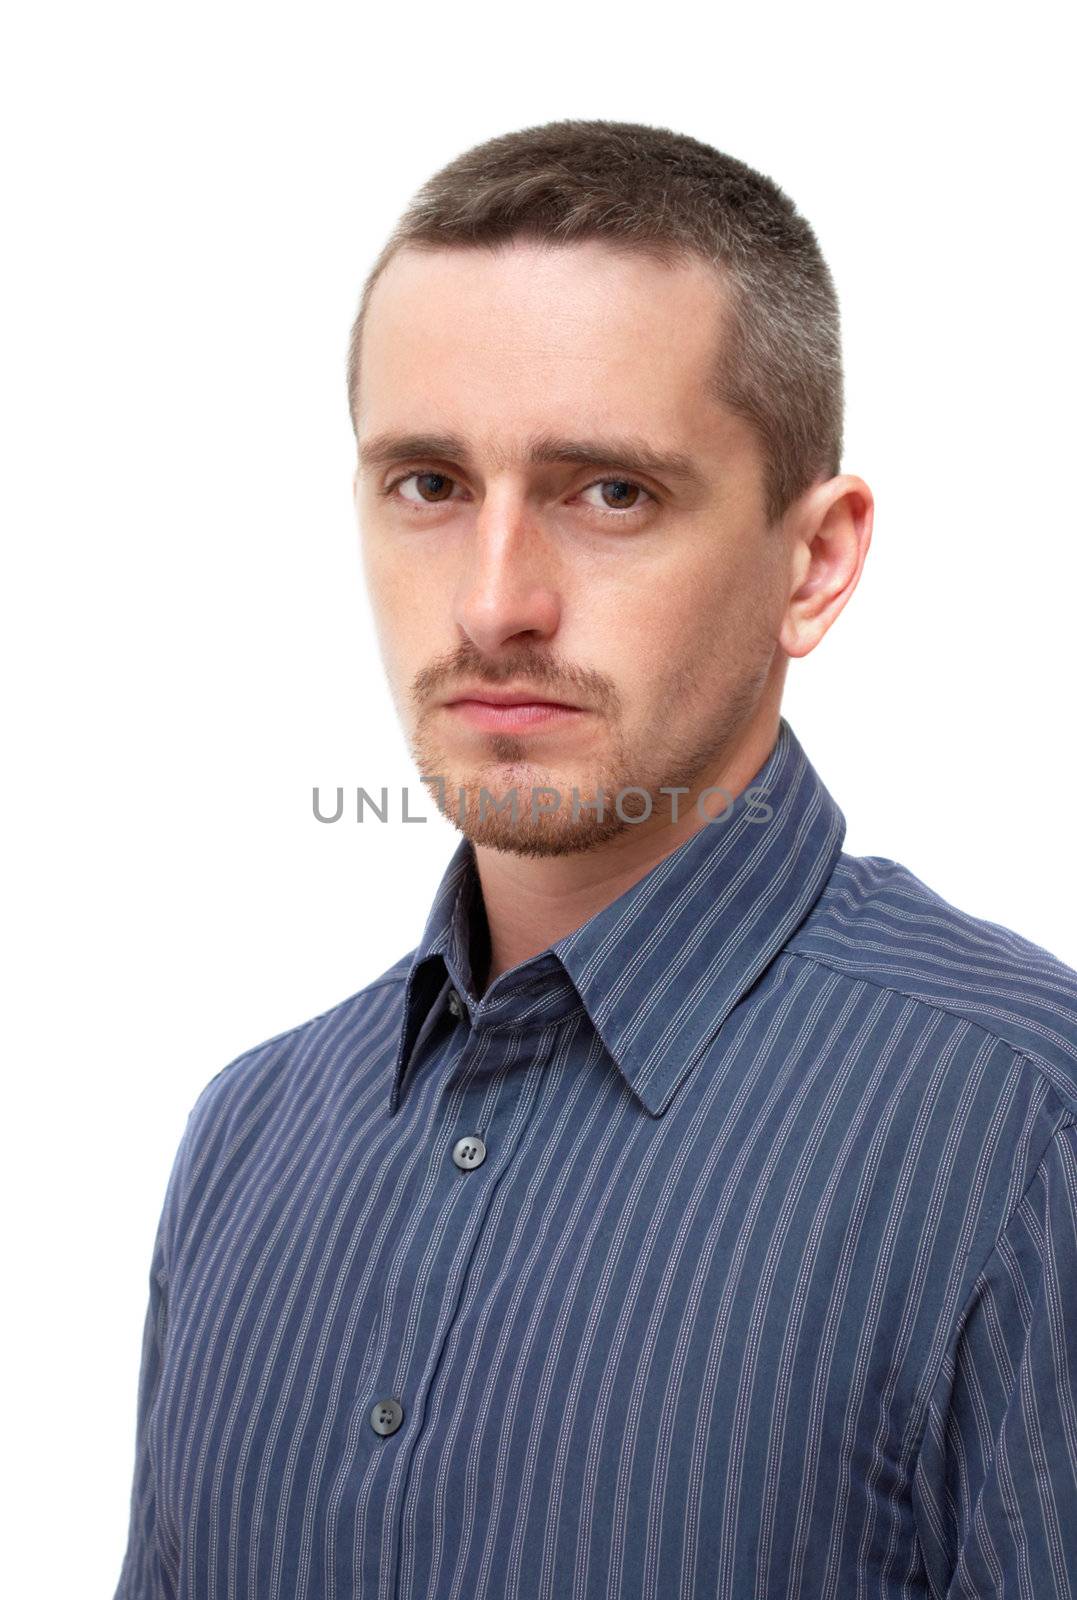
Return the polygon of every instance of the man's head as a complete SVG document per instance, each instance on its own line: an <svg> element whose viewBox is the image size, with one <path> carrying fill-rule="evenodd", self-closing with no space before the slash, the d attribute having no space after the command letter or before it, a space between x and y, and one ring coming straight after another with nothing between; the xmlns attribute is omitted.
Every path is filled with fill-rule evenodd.
<svg viewBox="0 0 1077 1600"><path fill-rule="evenodd" d="M421 772L445 779L439 803L476 843L536 854L589 848L634 824L624 819L649 804L627 796L619 815L612 797L630 785L647 791L654 826L670 808L662 788L700 788L750 721L777 710L788 657L812 649L855 587L870 528L870 494L858 479L840 478L842 403L838 313L830 277L809 227L770 179L688 137L631 124L567 122L503 136L458 158L421 189L373 267L364 290L349 352L349 393L360 452L356 488L368 582L389 679ZM525 725L446 703L483 685L568 702L577 711ZM481 801L481 788L498 798L515 789L523 812L517 819ZM559 808L536 815L531 796L538 785L557 791ZM605 817L589 808L604 793Z"/></svg>

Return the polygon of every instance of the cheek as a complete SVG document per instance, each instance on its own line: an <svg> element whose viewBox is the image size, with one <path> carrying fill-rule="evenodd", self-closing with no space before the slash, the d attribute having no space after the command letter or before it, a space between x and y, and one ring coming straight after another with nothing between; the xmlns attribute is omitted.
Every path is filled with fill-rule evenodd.
<svg viewBox="0 0 1077 1600"><path fill-rule="evenodd" d="M760 595L728 569L709 562L639 590L625 609L623 621L624 652L622 659L626 692L642 716L671 726L713 704L714 697L749 671L754 674L760 657L769 649L765 619L761 616Z"/></svg>
<svg viewBox="0 0 1077 1600"><path fill-rule="evenodd" d="M728 597L715 582L714 573L686 573L682 567L638 584L625 594L619 617L619 645L626 673L645 690L660 691L662 685L682 676L685 660L693 657L721 631L721 619L728 606Z"/></svg>
<svg viewBox="0 0 1077 1600"><path fill-rule="evenodd" d="M361 553L366 582L373 603L386 612L405 620L408 612L420 613L430 623L451 615L453 594L463 550L458 539L451 537L448 529L409 529L396 526L389 517L382 523L376 510L362 518Z"/></svg>
<svg viewBox="0 0 1077 1600"><path fill-rule="evenodd" d="M386 673L394 690L406 688L418 667L424 664L421 655L425 638L428 653L435 639L440 637L427 614L425 598L413 572L407 572L399 562L385 560L377 551L364 550L364 566L367 596Z"/></svg>
<svg viewBox="0 0 1077 1600"><path fill-rule="evenodd" d="M375 532L363 533L361 548L363 567L367 586L372 602L382 608L391 603L404 584L407 574L407 564L401 561L389 542Z"/></svg>
<svg viewBox="0 0 1077 1600"><path fill-rule="evenodd" d="M365 580L371 603L386 628L405 632L427 626L439 601L444 605L445 590L429 557L423 558L417 550L402 548L395 541L373 534L364 538L362 551Z"/></svg>

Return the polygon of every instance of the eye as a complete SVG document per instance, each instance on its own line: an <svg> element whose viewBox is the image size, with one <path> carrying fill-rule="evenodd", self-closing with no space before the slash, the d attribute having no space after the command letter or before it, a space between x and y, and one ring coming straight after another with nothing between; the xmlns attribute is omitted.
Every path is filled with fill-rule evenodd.
<svg viewBox="0 0 1077 1600"><path fill-rule="evenodd" d="M654 502L654 496L639 483L619 477L610 477L595 482L581 491L581 496L589 506L605 516L625 521L634 513L638 513ZM461 497L453 491L461 489L456 479L438 470L415 471L396 479L382 491L387 496L397 496L411 507L434 506Z"/></svg>
<svg viewBox="0 0 1077 1600"><path fill-rule="evenodd" d="M402 499L413 505L442 503L452 498L452 490L457 481L445 474L435 471L413 472L388 486L386 494L398 490Z"/></svg>
<svg viewBox="0 0 1077 1600"><path fill-rule="evenodd" d="M642 510L654 498L645 488L631 480L616 477L599 480L581 492L585 499L597 491L600 498L587 500L588 504L606 514L623 517L630 513Z"/></svg>

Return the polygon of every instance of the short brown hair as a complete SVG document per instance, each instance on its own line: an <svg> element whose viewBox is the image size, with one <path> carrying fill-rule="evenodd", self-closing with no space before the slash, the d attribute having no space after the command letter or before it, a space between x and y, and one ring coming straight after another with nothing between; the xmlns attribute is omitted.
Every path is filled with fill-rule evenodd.
<svg viewBox="0 0 1077 1600"><path fill-rule="evenodd" d="M558 243L597 239L671 263L695 256L716 267L727 290L728 318L712 386L713 396L752 424L763 447L766 515L774 523L809 485L840 472L843 422L843 387L839 310L833 282L811 226L772 179L704 143L662 127L601 120L562 120L494 137L456 157L422 186L395 227L366 279L350 337L347 375L349 402L355 426L360 340L373 284L401 248L495 247L520 236Z"/></svg>

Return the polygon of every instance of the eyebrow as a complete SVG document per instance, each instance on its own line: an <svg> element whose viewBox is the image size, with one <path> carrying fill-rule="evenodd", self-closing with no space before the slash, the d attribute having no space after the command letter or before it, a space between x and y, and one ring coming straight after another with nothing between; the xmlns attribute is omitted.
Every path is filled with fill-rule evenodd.
<svg viewBox="0 0 1077 1600"><path fill-rule="evenodd" d="M679 452L656 451L638 439L575 440L549 435L536 435L528 442L523 458L530 465L558 464L562 463L597 467L612 466L705 487L705 480L689 456ZM468 460L468 447L461 437L451 434L415 434L384 432L359 442L359 461L365 471L416 458L434 458L462 463ZM511 464L512 455L498 451L497 464L503 467Z"/></svg>

